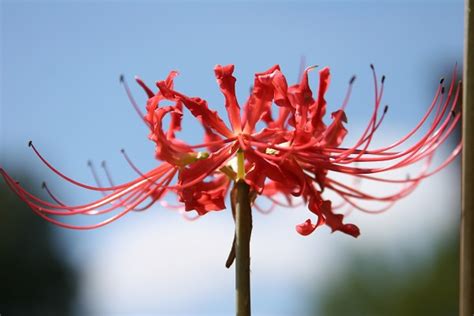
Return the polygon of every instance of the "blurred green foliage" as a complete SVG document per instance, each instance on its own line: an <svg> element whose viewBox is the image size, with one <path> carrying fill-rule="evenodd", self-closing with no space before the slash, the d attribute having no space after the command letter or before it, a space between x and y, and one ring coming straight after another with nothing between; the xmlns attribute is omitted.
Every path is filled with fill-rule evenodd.
<svg viewBox="0 0 474 316"><path fill-rule="evenodd" d="M321 301L322 305L316 314L326 316L338 316L342 315L361 316L449 316L458 314L458 286L459 244L457 238L457 232L451 232L450 237L439 242L433 253L422 256L405 253L400 253L398 263L383 257L381 253L375 252L353 256L353 259L345 264L345 268L324 294Z"/></svg>
<svg viewBox="0 0 474 316"><path fill-rule="evenodd" d="M5 316L28 315L70 315L75 296L77 279L74 272L64 259L64 254L59 253L53 242L53 237L51 226L32 212L21 200L8 189L4 183L0 181L0 314ZM22 181L23 185L28 181Z"/></svg>

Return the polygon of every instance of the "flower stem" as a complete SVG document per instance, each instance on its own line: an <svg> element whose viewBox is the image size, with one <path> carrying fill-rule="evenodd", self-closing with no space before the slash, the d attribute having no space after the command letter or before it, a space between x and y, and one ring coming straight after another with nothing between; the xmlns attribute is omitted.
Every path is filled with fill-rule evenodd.
<svg viewBox="0 0 474 316"><path fill-rule="evenodd" d="M235 234L236 272L236 316L250 316L251 312L250 287L250 241L252 226L252 218L250 198L250 189L248 184L243 180L244 174L243 153L239 151L238 156L239 163L238 172L239 177L236 183L237 197L236 195Z"/></svg>
<svg viewBox="0 0 474 316"><path fill-rule="evenodd" d="M243 180L245 177L245 159L244 154L242 150L239 150L237 153L237 180Z"/></svg>
<svg viewBox="0 0 474 316"><path fill-rule="evenodd" d="M460 316L470 316L474 315L474 228L474 196L472 193L474 189L474 81L474 0L466 0L465 5L465 41L463 87L463 136L462 197L461 232L460 285Z"/></svg>

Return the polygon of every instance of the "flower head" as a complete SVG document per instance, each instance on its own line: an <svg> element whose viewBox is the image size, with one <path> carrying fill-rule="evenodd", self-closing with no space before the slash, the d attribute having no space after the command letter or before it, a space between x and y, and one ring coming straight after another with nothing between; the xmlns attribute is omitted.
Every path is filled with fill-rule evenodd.
<svg viewBox="0 0 474 316"><path fill-rule="evenodd" d="M433 155L460 122L460 113L456 109L460 93L460 84L450 83L446 93L441 80L433 101L417 125L403 137L391 145L379 148L371 148L371 143L389 108L381 108L385 77L379 82L372 66L375 88L375 100L372 114L364 131L352 146L343 146L348 121L345 113L355 77L350 80L348 90L341 106L326 118L327 106L325 96L330 84L330 71L327 67L319 70L319 86L315 94L311 91L308 76L315 67L306 68L299 82L290 86L278 65L256 75L250 96L242 108L236 99L234 65L217 65L214 70L218 85L225 99L225 107L230 125L226 124L215 110L210 109L206 101L200 98L188 96L174 89L174 80L178 73L173 70L165 80L156 82L156 88L150 88L141 79L135 78L147 95L146 112L142 114L123 79L130 100L150 131L149 137L155 144L155 155L160 164L152 170L143 174L130 160L123 150L125 157L138 174L138 178L130 182L118 185L113 184L107 168L103 165L111 185L102 187L92 165L90 167L99 185L92 186L71 179L52 166L30 142L33 150L48 167L67 181L86 189L103 192L104 197L86 204L73 206L63 203L44 185L52 200L48 201L33 195L23 188L2 169L0 171L7 184L40 216L53 223L70 228L86 229L100 227L117 219L129 212L145 210L160 200L168 193L176 194L186 213L195 210L199 216L226 208L225 200L234 181L243 180L251 187L254 206L260 209L255 198L259 196L269 199L273 205L295 206L294 199L300 198L314 217L295 227L302 236L312 233L318 226L327 225L334 231L340 231L356 237L360 234L358 226L344 222L345 215L336 211L344 205L366 212L375 213L385 211L395 202L412 192L423 179L439 171L452 161L461 150L461 142L440 165L430 170ZM383 196L375 196L337 179L337 172L359 179L401 186L397 192ZM181 130L182 117L186 111L196 118L205 131L202 144L189 144L177 137L176 133ZM89 226L75 226L59 221L57 216L106 214L114 214L105 221ZM418 175L403 179L392 179L382 175L388 171L403 168L420 161L425 162ZM368 209L359 203L362 201L374 201L383 204L381 209ZM341 200L337 204L325 197L327 191L333 191ZM424 134L413 142L413 136L426 125ZM169 123L166 130L163 123L168 115ZM409 143L408 148L400 149Z"/></svg>

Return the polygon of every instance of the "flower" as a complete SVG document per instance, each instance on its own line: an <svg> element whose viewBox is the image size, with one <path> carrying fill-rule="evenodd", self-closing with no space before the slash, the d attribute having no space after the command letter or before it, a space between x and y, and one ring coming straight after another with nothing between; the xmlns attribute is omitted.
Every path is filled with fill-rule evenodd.
<svg viewBox="0 0 474 316"><path fill-rule="evenodd" d="M361 233L356 225L344 222L345 214L335 212L344 205L369 213L383 212L397 201L412 192L422 180L444 168L457 156L463 146L460 142L447 158L434 169L430 169L434 154L460 122L460 112L456 109L460 94L460 84L451 83L446 94L442 79L431 104L417 125L403 137L391 145L373 149L370 145L389 108L381 108L385 77L379 82L372 66L375 89L375 102L373 112L363 133L351 147L342 146L347 133L345 108L348 104L355 77L350 80L348 90L340 108L330 114L330 122L325 123L327 104L325 97L330 81L330 71L327 67L320 70L318 91L314 96L309 84L308 75L315 67L306 68L297 84L289 86L278 65L256 75L250 95L242 110L236 98L234 65L217 65L214 70L218 85L224 96L229 125L201 98L188 96L174 89L174 80L178 73L173 70L165 80L156 82L155 92L139 78L135 79L147 94L146 113L141 112L122 77L128 95L138 113L150 130L149 139L156 144L155 157L162 163L152 170L144 174L134 165L123 150L125 157L140 176L129 183L114 185L105 164L103 166L110 182L110 186L102 186L91 163L90 166L98 185L94 186L82 183L68 177L52 166L30 142L35 153L52 171L67 181L85 189L103 192L104 196L87 204L71 206L61 202L44 183L44 187L53 201L44 200L26 191L4 170L0 168L0 173L12 190L40 216L53 223L68 228L85 229L96 228L112 222L129 212L145 210L160 200L163 205L168 204L162 200L167 193L174 193L183 204L185 212L196 211L199 216L226 208L225 201L233 182L243 180L251 187L255 209L262 211L255 199L258 195L269 199L273 205L294 206L294 198L300 198L317 220L308 219L295 227L301 235L308 235L324 223L332 229L356 237ZM384 196L375 196L336 178L338 172L356 179L401 185L397 192ZM175 136L180 129L185 109L195 117L204 129L204 141L200 144L191 145ZM56 216L114 214L108 219L93 225L77 226L59 221ZM375 175L409 166L420 161L425 163L416 177L397 179ZM361 205L359 201L373 201L386 204L380 209L369 209ZM424 134L407 148L402 149L424 125L428 125ZM324 197L327 190L335 193L343 203L336 204ZM164 125L165 116L169 116L169 125L166 131Z"/></svg>

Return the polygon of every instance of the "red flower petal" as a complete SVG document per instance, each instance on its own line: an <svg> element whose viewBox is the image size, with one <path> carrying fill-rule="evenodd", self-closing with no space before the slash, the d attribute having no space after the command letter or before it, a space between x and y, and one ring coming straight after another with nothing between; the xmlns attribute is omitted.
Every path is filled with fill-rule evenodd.
<svg viewBox="0 0 474 316"><path fill-rule="evenodd" d="M304 223L296 225L296 231L300 234L304 236L306 236L314 232L315 229L323 224L324 224L324 220L322 217L318 217L318 222L315 224L312 223L311 219L307 219Z"/></svg>
<svg viewBox="0 0 474 316"><path fill-rule="evenodd" d="M326 223L333 231L341 231L352 236L357 238L360 234L360 230L356 225L352 224L345 224L342 222L345 217L341 214L334 214L332 211L331 201L324 201L322 204L321 209L325 217Z"/></svg>
<svg viewBox="0 0 474 316"><path fill-rule="evenodd" d="M154 112L157 108L159 106L159 102L163 100L165 98L159 90L156 95L152 95L147 101L146 107L147 113L145 117L145 121L146 121L151 125L149 126L153 126L155 122L154 119ZM174 84L173 80L178 74L179 73L175 71L171 71L168 75L168 76L164 82L167 87L171 89L173 88ZM182 107L180 104L176 104L177 108L182 111ZM148 87L147 87L149 91L147 92L148 96L151 91ZM173 113L171 117L174 117ZM175 130L172 127L171 130Z"/></svg>
<svg viewBox="0 0 474 316"><path fill-rule="evenodd" d="M290 105L287 95L288 86L285 78L281 72L279 66L277 65L264 72L255 74L254 86L251 94L245 106L244 116L245 126L244 131L247 133L251 133L255 130L255 126L258 121L265 117L268 121L269 115L271 118L271 106L273 101L280 106L289 107Z"/></svg>
<svg viewBox="0 0 474 316"><path fill-rule="evenodd" d="M145 92L149 98L153 97L155 95L151 89L147 86L141 78L137 77L135 77L135 80Z"/></svg>
<svg viewBox="0 0 474 316"><path fill-rule="evenodd" d="M221 145L220 144L216 144L216 142L221 141L224 139L219 135L215 133L212 129L205 127L204 126L205 132L204 139L204 143L207 144L207 148L212 152L214 152L220 149Z"/></svg>
<svg viewBox="0 0 474 316"><path fill-rule="evenodd" d="M313 127L314 132L317 136L323 129L324 131L325 126L322 119L326 112L326 107L327 103L324 97L329 85L330 81L330 71L327 66L319 71L320 78L319 81L318 99L315 107L313 107L311 112L312 114L311 123Z"/></svg>
<svg viewBox="0 0 474 316"><path fill-rule="evenodd" d="M300 83L290 87L288 91L288 95L292 105L295 110L295 127L301 131L305 130L309 117L309 111L314 109L317 105L316 101L312 98L312 92L309 86L308 77L308 73L312 68L307 68L304 72L301 79Z"/></svg>
<svg viewBox="0 0 474 316"><path fill-rule="evenodd" d="M225 176L221 176L207 182L202 181L192 186L179 191L180 201L185 203L185 210L187 211L196 210L199 215L203 215L210 211L215 211L225 209L225 201L224 203L225 196L229 187L229 179Z"/></svg>
<svg viewBox="0 0 474 316"><path fill-rule="evenodd" d="M245 151L245 156L246 160L250 162L251 166L250 170L247 171L245 179L248 184L258 193L261 194L264 188L266 178L268 178L281 183L285 182L286 177L278 165L278 164L268 161L261 157L251 151Z"/></svg>
<svg viewBox="0 0 474 316"><path fill-rule="evenodd" d="M323 145L329 147L337 147L340 145L347 134L347 130L342 123L347 123L347 118L344 111L340 110L331 113L331 117L333 118L333 122L329 125L325 133L326 133L324 138Z"/></svg>
<svg viewBox="0 0 474 316"><path fill-rule="evenodd" d="M179 110L175 107L168 106L168 107L157 108L154 113L154 126L152 126L152 132L149 138L156 142L156 155L158 159L168 162L173 165L182 165L187 162L185 160L193 151L188 145L175 139L172 133L165 134L162 127L162 122L165 115L170 112L177 117L182 115Z"/></svg>
<svg viewBox="0 0 474 316"><path fill-rule="evenodd" d="M164 81L159 81L157 84L160 90L165 98L171 100L180 100L200 122L204 126L214 130L224 136L229 138L233 136L233 134L225 124L219 116L217 112L209 109L206 101L199 98L189 97L186 96L169 88Z"/></svg>
<svg viewBox="0 0 474 316"><path fill-rule="evenodd" d="M199 182L216 171L236 153L239 147L237 143L233 143L221 148L217 151L210 154L206 159L200 160L190 164L185 168L182 169L179 174L179 186L183 187L187 187Z"/></svg>
<svg viewBox="0 0 474 316"><path fill-rule="evenodd" d="M214 69L217 80L221 90L224 95L226 100L225 104L231 125L235 133L241 132L241 124L240 109L235 93L235 86L236 78L232 76L234 69L234 65L225 65L227 66L216 65Z"/></svg>

